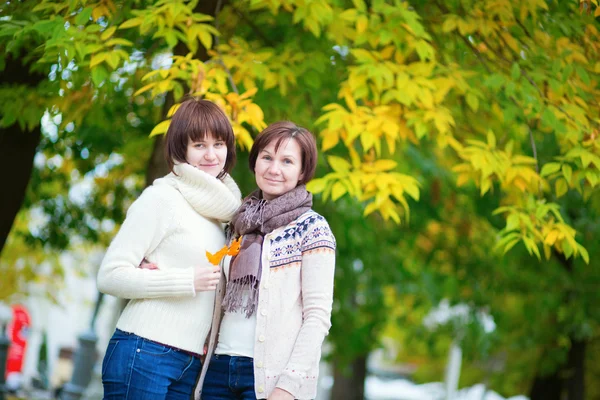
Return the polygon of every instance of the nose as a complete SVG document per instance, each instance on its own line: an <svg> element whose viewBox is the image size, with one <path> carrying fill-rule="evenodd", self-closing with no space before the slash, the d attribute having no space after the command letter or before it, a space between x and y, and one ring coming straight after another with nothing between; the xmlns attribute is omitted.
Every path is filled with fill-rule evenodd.
<svg viewBox="0 0 600 400"><path fill-rule="evenodd" d="M267 171L270 175L274 175L276 176L280 174L280 170L279 163L276 161L270 164Z"/></svg>
<svg viewBox="0 0 600 400"><path fill-rule="evenodd" d="M212 146L208 146L204 155L204 158L207 160L213 160L215 157L215 152Z"/></svg>

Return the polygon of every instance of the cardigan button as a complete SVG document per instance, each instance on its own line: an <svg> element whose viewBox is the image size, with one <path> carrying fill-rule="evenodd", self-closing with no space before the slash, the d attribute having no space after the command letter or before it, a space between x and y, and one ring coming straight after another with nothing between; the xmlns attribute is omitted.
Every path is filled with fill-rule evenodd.
<svg viewBox="0 0 600 400"><path fill-rule="evenodd" d="M261 311L261 315L265 316L267 315L267 311L266 309L262 309Z"/></svg>
<svg viewBox="0 0 600 400"><path fill-rule="evenodd" d="M259 386L258 388L258 392L261 393L265 392L264 391L264 387L263 386Z"/></svg>
<svg viewBox="0 0 600 400"><path fill-rule="evenodd" d="M263 363L260 361L258 361L256 365L258 368L262 368L263 367Z"/></svg>
<svg viewBox="0 0 600 400"><path fill-rule="evenodd" d="M264 335L260 335L259 337L259 341L262 342L266 341L265 340L265 336Z"/></svg>

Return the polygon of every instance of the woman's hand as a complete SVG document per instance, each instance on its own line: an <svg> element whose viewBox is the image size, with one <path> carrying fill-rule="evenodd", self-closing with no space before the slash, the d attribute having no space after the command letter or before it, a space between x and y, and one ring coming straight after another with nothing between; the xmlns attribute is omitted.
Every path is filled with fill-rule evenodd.
<svg viewBox="0 0 600 400"><path fill-rule="evenodd" d="M220 278L220 274L221 270L219 266L210 265L210 266L203 265L195 267L194 282L194 287L196 292L201 291L210 291L215 290L219 282Z"/></svg>
<svg viewBox="0 0 600 400"><path fill-rule="evenodd" d="M155 270L159 269L157 265L148 261L144 258L138 267L139 268L144 269Z"/></svg>
<svg viewBox="0 0 600 400"><path fill-rule="evenodd" d="M268 398L268 400L294 400L294 396L288 392L280 388L275 388Z"/></svg>

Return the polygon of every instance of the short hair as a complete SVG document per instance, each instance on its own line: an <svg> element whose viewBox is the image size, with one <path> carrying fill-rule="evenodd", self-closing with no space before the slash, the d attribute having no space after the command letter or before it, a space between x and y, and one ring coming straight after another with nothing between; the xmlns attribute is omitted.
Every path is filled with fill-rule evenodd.
<svg viewBox="0 0 600 400"><path fill-rule="evenodd" d="M205 99L189 98L182 102L172 117L166 136L165 157L170 171L173 172L173 167L176 162L182 163L187 162L186 157L189 140L196 141L204 140L209 135L225 142L227 149L227 155L224 168L217 178L221 178L225 173L229 173L235 164L236 160L236 153L235 138L231 124L223 111L214 103Z"/></svg>
<svg viewBox="0 0 600 400"><path fill-rule="evenodd" d="M254 174L257 159L260 152L272 143L271 142L276 141L275 148L277 152L283 140L288 139L295 139L301 148L302 165L301 169L302 179L299 180L298 184L305 184L313 178L316 170L318 152L315 138L311 132L304 128L298 126L292 122L288 121L280 121L272 124L265 128L256 138L249 155L249 165L250 169Z"/></svg>

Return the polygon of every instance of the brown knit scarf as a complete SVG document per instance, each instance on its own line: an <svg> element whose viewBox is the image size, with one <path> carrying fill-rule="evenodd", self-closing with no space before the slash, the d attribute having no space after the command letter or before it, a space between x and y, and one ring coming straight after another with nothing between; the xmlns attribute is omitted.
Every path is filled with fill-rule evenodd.
<svg viewBox="0 0 600 400"><path fill-rule="evenodd" d="M241 206L232 219L231 226L234 238L243 235L240 251L231 261L230 266L229 278L223 303L224 310L230 312L244 310L247 319L255 312L258 302L258 294L262 269L262 248L264 236L277 228L287 225L312 208L312 194L306 190L305 185L299 185L294 189L270 201L265 201L259 188L245 198ZM245 290L249 290L250 296L244 296Z"/></svg>

